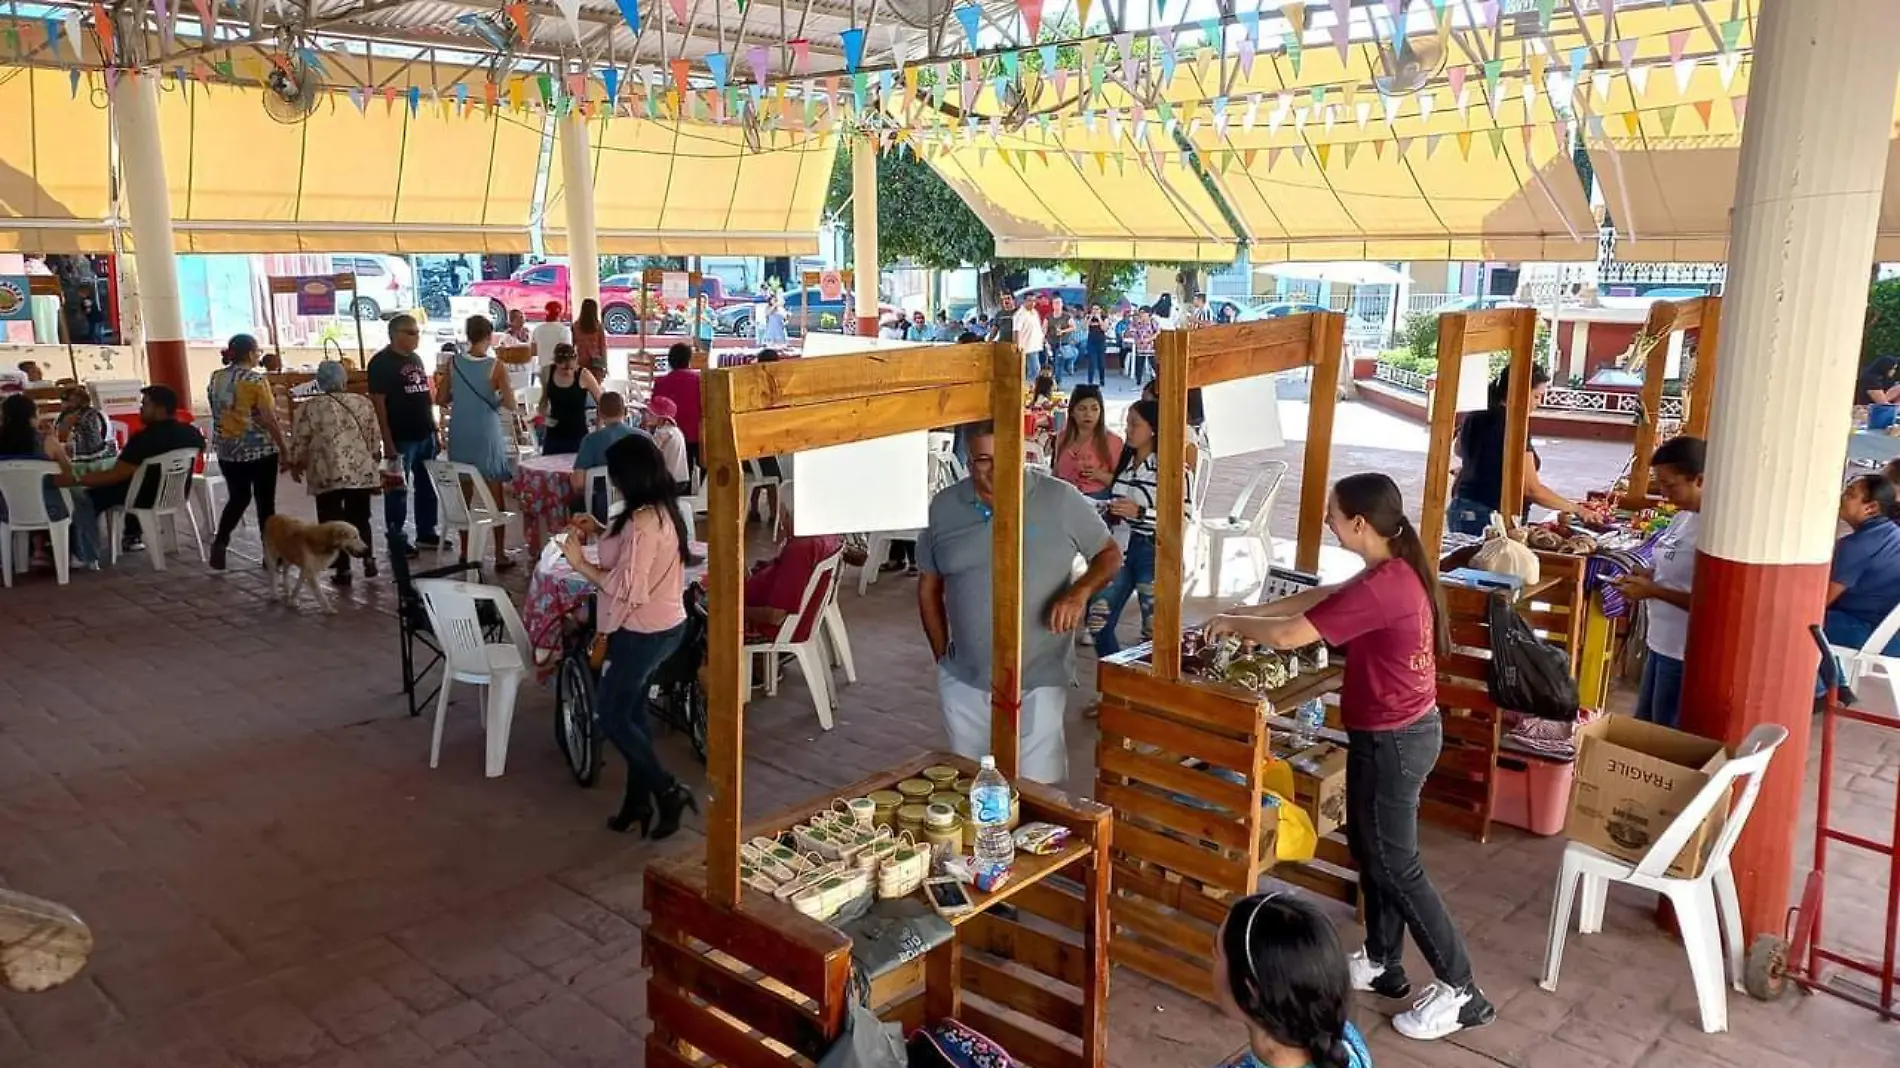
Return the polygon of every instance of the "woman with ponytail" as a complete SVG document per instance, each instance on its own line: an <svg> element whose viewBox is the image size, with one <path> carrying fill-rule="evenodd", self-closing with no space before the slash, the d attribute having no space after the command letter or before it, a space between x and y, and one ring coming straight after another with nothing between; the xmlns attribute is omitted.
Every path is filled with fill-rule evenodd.
<svg viewBox="0 0 1900 1068"><path fill-rule="evenodd" d="M1347 830L1351 852L1359 869L1367 926L1366 946L1349 959L1352 987L1393 999L1408 997L1412 989L1402 967L1404 934L1409 931L1437 979L1409 1010L1393 1017L1394 1028L1410 1038L1432 1040L1493 1021L1496 1012L1474 981L1464 941L1422 865L1418 847L1418 812L1423 782L1437 761L1444 735L1437 706L1435 657L1451 644L1435 568L1404 510L1398 486L1384 473L1362 473L1338 480L1328 503L1327 523L1342 547L1362 557L1366 569L1347 582L1217 616L1205 627L1210 639L1232 633L1273 648L1292 649L1323 641L1347 652L1339 710L1348 735Z"/></svg>
<svg viewBox="0 0 1900 1068"><path fill-rule="evenodd" d="M1290 893L1269 893L1242 898L1231 907L1216 942L1214 984L1219 1004L1226 1013L1248 1026L1249 1047L1222 1068L1372 1068L1372 1059L1361 1034L1350 1021L1351 989L1348 961L1332 925L1314 906Z"/></svg>
<svg viewBox="0 0 1900 1068"><path fill-rule="evenodd" d="M1888 615L1900 604L1900 525L1895 524L1900 512L1900 497L1893 483L1881 474L1865 474L1849 481L1841 493L1838 516L1849 532L1837 541L1832 560L1823 625L1830 644L1855 649L1863 647ZM1887 650L1900 649L1900 637L1888 643Z"/></svg>

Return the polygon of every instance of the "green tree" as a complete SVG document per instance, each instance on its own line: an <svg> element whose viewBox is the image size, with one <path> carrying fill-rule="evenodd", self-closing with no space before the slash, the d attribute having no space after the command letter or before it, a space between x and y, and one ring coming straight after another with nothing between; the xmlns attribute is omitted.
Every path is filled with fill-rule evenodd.
<svg viewBox="0 0 1900 1068"><path fill-rule="evenodd" d="M1861 362L1863 367L1882 355L1900 355L1900 278L1874 282L1870 288L1866 324L1864 329Z"/></svg>

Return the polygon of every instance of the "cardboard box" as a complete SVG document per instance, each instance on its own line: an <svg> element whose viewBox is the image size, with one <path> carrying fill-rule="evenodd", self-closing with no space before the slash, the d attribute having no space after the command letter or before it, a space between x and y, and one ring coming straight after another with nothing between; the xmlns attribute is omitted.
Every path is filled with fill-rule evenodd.
<svg viewBox="0 0 1900 1068"><path fill-rule="evenodd" d="M1565 831L1569 837L1632 863L1639 862L1707 782L1728 760L1722 743L1625 716L1606 716L1579 729L1575 777ZM1728 805L1721 802L1690 838L1667 871L1670 875L1687 879L1699 874L1709 845L1725 822Z"/></svg>
<svg viewBox="0 0 1900 1068"><path fill-rule="evenodd" d="M1347 754L1345 747L1329 742L1322 742L1296 752L1279 751L1275 759L1284 760L1292 769L1296 795L1291 800L1308 813L1313 822L1316 834L1323 837L1343 826L1346 821L1346 804L1345 787Z"/></svg>

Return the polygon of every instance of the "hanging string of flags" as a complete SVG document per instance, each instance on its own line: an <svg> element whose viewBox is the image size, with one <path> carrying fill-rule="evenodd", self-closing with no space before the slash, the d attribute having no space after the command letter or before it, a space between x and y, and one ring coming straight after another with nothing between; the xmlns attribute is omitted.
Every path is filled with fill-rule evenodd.
<svg viewBox="0 0 1900 1068"><path fill-rule="evenodd" d="M1719 96L1630 110L1625 104L1644 99L1652 74L1665 70L1685 96L1703 63L1712 64L1737 127L1745 112L1745 96L1731 91L1745 61L1740 20L1667 32L1664 59L1641 60L1642 38L1613 38L1557 54L1544 37L1519 37L1521 56L1446 67L1442 82L1395 95L1374 84L1348 82L1275 92L1244 91L1258 58L1281 62L1298 78L1316 3L1279 3L1279 31L1268 34L1260 11L1238 13L1230 22L1208 19L1013 49L979 51L984 12L972 3L952 10L973 54L888 67L865 70L866 30L852 27L839 34L845 72L812 76L809 39L651 66L604 66L559 78L544 73L436 86L336 87L360 113L376 101L420 115L425 104L443 118L504 111L751 125L776 145L779 135L848 134L873 138L882 150L940 154L971 145L1017 164L1064 154L1099 166L1126 154L1158 166L1198 159L1221 170L1265 157L1269 171L1284 159L1350 166L1361 152L1405 158L1416 146L1431 158L1447 140L1467 159L1475 146L1501 154L1511 129L1528 145L1541 128L1567 141L1577 119L1591 139L1712 131ZM72 60L71 91L96 74L111 88L131 70L114 65L115 44L103 4L92 4L95 57L89 64L82 15L75 10L42 20L37 42L31 24L7 24L5 41L17 59L29 47ZM201 57L189 65L151 72L184 85L266 84L269 69L238 71L232 60ZM1224 137L1234 129L1293 132L1301 143L1259 148L1181 148L1174 135L1209 128ZM1448 0L1384 0L1388 37L1403 41L1414 10L1432 19L1442 46L1454 29ZM1351 40L1351 0L1332 0L1331 44L1347 59L1353 47L1378 46L1379 27L1367 12L1374 39ZM1489 111L1490 128L1437 133L1431 118L1443 106L1467 120L1474 102ZM1061 132L1078 128L1111 133L1116 149L1095 151L1056 145ZM987 89L992 108L1009 101L1036 101L1033 115L1005 126L1003 116L977 113ZM1205 93L1220 58L1234 62L1243 92ZM1029 41L1041 33L1044 0L1016 0ZM1112 90L1110 71L1128 86L1160 85L1169 91L1146 102ZM1469 28L1493 29L1501 16L1498 0L1481 0ZM501 9L525 40L532 30L526 3L507 3ZM320 50L303 47L295 57L323 77L329 72ZM1556 0L1534 0L1539 30L1550 29ZM577 31L579 0L556 0L558 12ZM616 0L635 32L641 27L638 0ZM1549 96L1551 120L1537 120L1539 93ZM1503 110L1521 98L1523 121L1512 123ZM1087 34L1093 5L1083 0L1077 7ZM202 20L215 0L192 0ZM1614 16L1614 0L1598 0L1605 18ZM669 0L682 23L685 0ZM1368 130L1376 115L1386 131Z"/></svg>

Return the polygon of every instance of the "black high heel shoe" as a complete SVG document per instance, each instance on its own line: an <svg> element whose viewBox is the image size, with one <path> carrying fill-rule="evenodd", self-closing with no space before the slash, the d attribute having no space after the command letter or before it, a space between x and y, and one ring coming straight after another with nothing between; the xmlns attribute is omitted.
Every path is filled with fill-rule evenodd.
<svg viewBox="0 0 1900 1068"><path fill-rule="evenodd" d="M648 837L654 813L647 794L630 791L624 801L620 812L607 821L608 828L617 833L625 833L637 826L640 837Z"/></svg>
<svg viewBox="0 0 1900 1068"><path fill-rule="evenodd" d="M651 840L662 840L678 832L683 811L690 808L695 814L699 812L696 797L682 785L676 784L657 797L658 819L648 835Z"/></svg>

